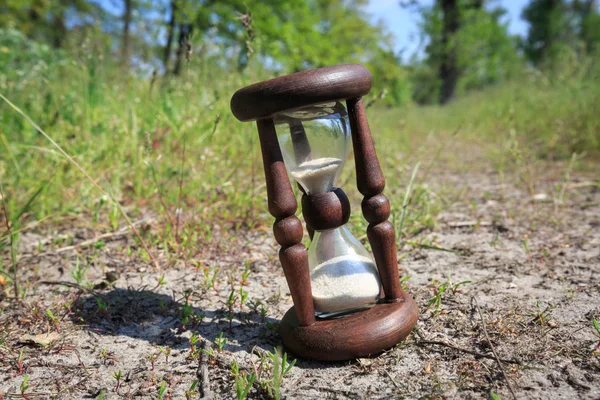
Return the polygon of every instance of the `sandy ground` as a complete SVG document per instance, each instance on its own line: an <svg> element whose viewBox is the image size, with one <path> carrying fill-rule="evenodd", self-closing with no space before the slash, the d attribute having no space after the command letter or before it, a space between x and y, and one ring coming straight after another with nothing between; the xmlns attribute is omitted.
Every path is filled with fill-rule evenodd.
<svg viewBox="0 0 600 400"><path fill-rule="evenodd" d="M319 363L298 359L281 383L281 397L292 399L489 398L491 391L503 399L513 398L511 388L520 399L600 399L600 359L592 319L600 320L600 189L583 177L571 177L561 205L556 201L555 178L540 179L536 191L547 194L534 202L521 185L501 184L493 171L465 175L439 174L431 178L432 187L448 185L463 189L462 199L445 206L434 230L423 232L399 249L401 274L408 275L407 289L421 307L418 327L405 342L376 357L341 363ZM20 267L28 294L22 302L1 298L0 398L58 399L121 398L158 399L164 387L164 398L236 398L232 361L240 365L238 375L260 372L248 398L271 398L272 363L266 354L281 344L276 325L292 302L276 256L278 250L268 228L234 231L227 227L215 227L215 239L197 255L198 269L183 260L159 273L149 263L130 258L124 249L136 242L129 236L108 237L104 248L87 247L56 253L57 246L48 245L40 252L39 242L63 234L65 230L24 233L20 246ZM85 276L86 288L58 284L75 281L70 272L74 270L78 259L91 265ZM75 245L98 234L82 228L72 228ZM447 289L440 295L441 307L427 306L441 287ZM161 264L177 257L156 250ZM233 287L236 301L231 308L227 303ZM203 346L208 353L201 357L196 349ZM22 392L20 387L26 375L28 387ZM8 265L8 254L2 254L3 265ZM497 352L502 364L497 363L491 349ZM246 291L248 297L243 305L239 299ZM219 350L220 336L228 340ZM190 344L193 333L198 339L195 345ZM214 285L209 280L217 270ZM245 268L251 273L244 279Z"/></svg>

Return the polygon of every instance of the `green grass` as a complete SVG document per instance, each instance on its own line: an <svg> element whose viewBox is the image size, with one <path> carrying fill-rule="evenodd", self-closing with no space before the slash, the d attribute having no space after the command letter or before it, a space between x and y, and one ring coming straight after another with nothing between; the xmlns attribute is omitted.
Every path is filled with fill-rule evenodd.
<svg viewBox="0 0 600 400"><path fill-rule="evenodd" d="M233 228L252 227L270 221L266 206L266 193L255 124L236 121L229 110L229 99L237 88L269 76L263 70L250 68L244 75L211 65L205 60L193 60L179 79L124 77L118 68L92 57L73 59L36 77L16 82L5 80L0 83L0 93L20 108L85 169L110 197L116 199L131 219L139 219L144 211L158 214L159 229L145 234L152 244L178 249L174 256L186 257L185 249L212 237L213 223L230 223ZM468 95L443 108L410 106L399 109L384 109L376 104L367 111L388 186L386 192L392 203L392 217L403 238L435 225L435 216L446 203L450 194L432 190L426 183L433 166L441 159L452 160L460 168L462 157L453 146L457 141L481 147L499 171L510 170L538 159L570 158L574 152L594 158L600 149L600 120L597 115L600 86L597 80L569 73L552 82L542 76L534 74L520 82ZM100 232L116 230L126 224L115 205L29 123L3 101L0 105L0 174L7 211L16 229L27 229L40 224L60 224L67 217L77 216L77 221ZM352 161L341 176L341 184L355 206L352 221L359 236L364 237L365 222L357 211L361 199L355 187ZM411 196L404 198L416 163L421 166L412 183Z"/></svg>

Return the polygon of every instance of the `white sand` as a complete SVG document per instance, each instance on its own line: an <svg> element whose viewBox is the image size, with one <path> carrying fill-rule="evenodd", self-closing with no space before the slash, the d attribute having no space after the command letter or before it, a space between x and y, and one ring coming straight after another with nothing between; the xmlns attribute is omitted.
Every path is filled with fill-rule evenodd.
<svg viewBox="0 0 600 400"><path fill-rule="evenodd" d="M316 315L339 313L375 304L379 297L381 286L375 263L369 258L357 255L337 257L319 265L311 272L311 284Z"/></svg>
<svg viewBox="0 0 600 400"><path fill-rule="evenodd" d="M342 164L342 160L337 158L326 157L312 160L301 163L295 170L291 172L291 176L303 186L310 194L326 192L332 189L336 175Z"/></svg>

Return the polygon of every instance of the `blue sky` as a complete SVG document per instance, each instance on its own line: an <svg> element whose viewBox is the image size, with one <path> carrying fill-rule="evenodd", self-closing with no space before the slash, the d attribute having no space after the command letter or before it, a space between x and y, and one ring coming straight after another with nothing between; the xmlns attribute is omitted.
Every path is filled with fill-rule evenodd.
<svg viewBox="0 0 600 400"><path fill-rule="evenodd" d="M419 17L417 13L414 9L407 9L399 6L400 0L370 0L370 4L367 8L373 21L382 21L395 38L395 47L396 51L402 51L404 60L409 58L414 53L418 53L420 49L417 23ZM521 13L528 0L496 0L491 3L499 5L508 10L507 20L509 23L509 32L513 34L524 35L527 31L527 23L520 19ZM433 0L420 0L419 3L424 5L433 4Z"/></svg>

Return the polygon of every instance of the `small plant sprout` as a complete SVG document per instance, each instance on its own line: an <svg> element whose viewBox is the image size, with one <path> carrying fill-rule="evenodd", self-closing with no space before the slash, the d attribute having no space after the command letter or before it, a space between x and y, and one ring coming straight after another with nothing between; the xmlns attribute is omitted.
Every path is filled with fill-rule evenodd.
<svg viewBox="0 0 600 400"><path fill-rule="evenodd" d="M192 306L188 301L186 297L186 301L182 309L182 326L185 330L185 326L190 322L190 317L194 316L193 315L193 308Z"/></svg>
<svg viewBox="0 0 600 400"><path fill-rule="evenodd" d="M120 386L122 375L122 371L120 370L117 371L112 374L116 381L116 385L114 391L114 392L118 393Z"/></svg>
<svg viewBox="0 0 600 400"><path fill-rule="evenodd" d="M290 363L287 362L287 354L283 352L283 357L282 354L281 347L277 347L273 353L269 353L269 357L272 362L272 377L273 396L277 400L281 398L280 388L284 377L289 373L296 362L296 360L294 360Z"/></svg>
<svg viewBox="0 0 600 400"><path fill-rule="evenodd" d="M158 399L160 400L167 399L171 396L167 395L167 397L165 397L167 390L166 381L162 381L158 391Z"/></svg>
<svg viewBox="0 0 600 400"><path fill-rule="evenodd" d="M168 283L165 278L165 274L163 273L158 279L158 283L156 287L158 288L158 287L166 285Z"/></svg>
<svg viewBox="0 0 600 400"><path fill-rule="evenodd" d="M596 338L597 342L594 347L593 354L600 356L600 324L595 318L592 322L593 328L594 329L593 333Z"/></svg>
<svg viewBox="0 0 600 400"><path fill-rule="evenodd" d="M105 348L103 348L100 354L100 356L103 360L103 365L106 365L107 360L112 357L112 352L110 352Z"/></svg>
<svg viewBox="0 0 600 400"><path fill-rule="evenodd" d="M71 273L72 278L76 281L77 284L82 285L84 281L87 272L88 266L89 265L84 265L80 262L80 258L78 257L77 256L75 268Z"/></svg>
<svg viewBox="0 0 600 400"><path fill-rule="evenodd" d="M240 297L240 307L241 307L245 304L249 294L250 293L242 288L244 287L241 287L239 291Z"/></svg>
<svg viewBox="0 0 600 400"><path fill-rule="evenodd" d="M216 355L212 346L208 346L205 348L201 348L200 351L201 352L208 355L210 358L215 359L216 359Z"/></svg>
<svg viewBox="0 0 600 400"><path fill-rule="evenodd" d="M527 240L525 239L523 239L522 242L524 249L527 255L529 256L530 253L530 249L527 243Z"/></svg>
<svg viewBox="0 0 600 400"><path fill-rule="evenodd" d="M261 304L260 314L261 318L261 322L265 323L266 321L267 311L263 304Z"/></svg>
<svg viewBox="0 0 600 400"><path fill-rule="evenodd" d="M409 275L404 275L400 277L400 280L401 288L406 291L408 289L408 285L407 284L408 280L410 280L411 276Z"/></svg>
<svg viewBox="0 0 600 400"><path fill-rule="evenodd" d="M237 301L237 296L234 290L231 290L227 303L228 309L229 330L229 333L231 333L233 320L234 316L234 307Z"/></svg>
<svg viewBox="0 0 600 400"><path fill-rule="evenodd" d="M249 284L248 279L249 275L253 272L250 269L250 262L247 260L245 260L244 263L245 268L243 272L242 273L241 285L246 286Z"/></svg>
<svg viewBox="0 0 600 400"><path fill-rule="evenodd" d="M220 269L216 268L213 268L205 266L202 271L204 280L204 289L207 291L214 288Z"/></svg>
<svg viewBox="0 0 600 400"><path fill-rule="evenodd" d="M160 354L161 353L165 355L165 361L168 366L169 361L168 360L168 359L171 353L171 351L172 349L168 346L164 347L159 347Z"/></svg>
<svg viewBox="0 0 600 400"><path fill-rule="evenodd" d="M265 307L263 303L259 300L257 301L248 301L246 304L251 310L255 312L260 314L261 320L264 324L266 318L267 312Z"/></svg>
<svg viewBox="0 0 600 400"><path fill-rule="evenodd" d="M199 273L203 266L201 263L195 260L193 260L192 263L192 265L196 272L195 275L194 280L197 280Z"/></svg>
<svg viewBox="0 0 600 400"><path fill-rule="evenodd" d="M536 312L529 315L532 317L529 324L537 324L541 326L550 325L552 328L555 323L551 319L551 315L556 306L549 305L542 310L542 307L538 299L535 304Z"/></svg>
<svg viewBox="0 0 600 400"><path fill-rule="evenodd" d="M16 361L17 367L17 373L12 378L22 375L24 371L23 370L24 366L23 365L23 349L19 349L19 354Z"/></svg>
<svg viewBox="0 0 600 400"><path fill-rule="evenodd" d="M154 371L155 365L155 363L160 353L158 353L150 352L146 357L151 364L151 371Z"/></svg>
<svg viewBox="0 0 600 400"><path fill-rule="evenodd" d="M186 400L191 400L191 399L196 397L199 393L198 394L197 386L199 382L197 378L196 380L194 380L192 384L188 390L186 390L185 394Z"/></svg>
<svg viewBox="0 0 600 400"><path fill-rule="evenodd" d="M23 399L29 400L25 393L30 387L29 383L28 385L29 375L25 375L23 378L23 380L20 385L20 392Z"/></svg>
<svg viewBox="0 0 600 400"><path fill-rule="evenodd" d="M290 363L288 363L286 354L282 352L280 347L277 347L273 353L269 352L256 352L260 358L258 365L253 365L256 378L260 387L270 398L277 399L281 399L281 393L280 388L284 377L289 373L296 362L296 359Z"/></svg>
<svg viewBox="0 0 600 400"><path fill-rule="evenodd" d="M240 372L239 366L234 359L231 364L231 368L230 371L234 378L235 384L235 388L236 396L238 400L242 400L246 399L257 377L255 373L249 374L243 371Z"/></svg>
<svg viewBox="0 0 600 400"><path fill-rule="evenodd" d="M450 276L449 274L446 281L437 287L434 288L434 293L433 297L429 300L427 304L427 308L434 306L433 315L437 314L441 311L442 303L442 297L449 293L453 295L460 292L459 287L463 285L471 282L471 280L467 280L454 284L453 284Z"/></svg>
<svg viewBox="0 0 600 400"><path fill-rule="evenodd" d="M214 339L214 342L217 347L218 352L220 353L222 352L225 345L227 344L228 340L226 337L223 337L223 332L220 332L218 337Z"/></svg>
<svg viewBox="0 0 600 400"><path fill-rule="evenodd" d="M194 331L189 339L190 351L190 357L193 357L195 354L196 346L197 342L198 344L199 338Z"/></svg>
<svg viewBox="0 0 600 400"><path fill-rule="evenodd" d="M55 327L56 328L58 328L59 324L58 323L58 318L54 316L53 312L49 309L47 309L46 312L47 315L50 319Z"/></svg>
<svg viewBox="0 0 600 400"><path fill-rule="evenodd" d="M103 301L100 297L95 297L98 308L98 311L102 314L108 314L109 310L108 304Z"/></svg>

